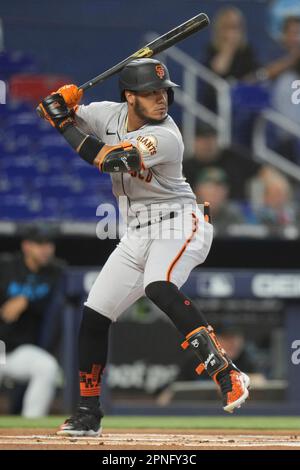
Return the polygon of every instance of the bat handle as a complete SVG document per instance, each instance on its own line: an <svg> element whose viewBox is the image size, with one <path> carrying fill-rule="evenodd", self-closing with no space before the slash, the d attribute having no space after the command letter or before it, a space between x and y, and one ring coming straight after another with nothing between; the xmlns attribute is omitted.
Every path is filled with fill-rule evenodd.
<svg viewBox="0 0 300 470"><path fill-rule="evenodd" d="M79 87L80 90L85 91L94 86L94 82L92 81L90 81L85 83Z"/></svg>

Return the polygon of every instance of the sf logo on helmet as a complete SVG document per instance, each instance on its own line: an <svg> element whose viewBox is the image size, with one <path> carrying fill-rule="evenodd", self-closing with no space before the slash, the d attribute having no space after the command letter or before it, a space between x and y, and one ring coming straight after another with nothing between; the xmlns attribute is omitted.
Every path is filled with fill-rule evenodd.
<svg viewBox="0 0 300 470"><path fill-rule="evenodd" d="M155 68L157 76L161 79L163 79L165 75L165 71L162 65L161 64L157 64Z"/></svg>

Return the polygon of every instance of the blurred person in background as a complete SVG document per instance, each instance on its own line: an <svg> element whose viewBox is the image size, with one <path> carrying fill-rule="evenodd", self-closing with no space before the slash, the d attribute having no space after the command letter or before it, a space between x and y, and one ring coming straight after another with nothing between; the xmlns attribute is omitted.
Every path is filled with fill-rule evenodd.
<svg viewBox="0 0 300 470"><path fill-rule="evenodd" d="M293 82L300 79L300 17L287 17L283 22L281 42L286 54L280 59L266 68L269 76L272 69L274 80L272 86L272 93L271 100L273 108L278 112L300 126L300 106L292 101L292 95L294 91L292 87ZM292 135L286 132L276 129L277 142L276 146L276 150L290 160L296 163L300 163L299 150L299 141Z"/></svg>
<svg viewBox="0 0 300 470"><path fill-rule="evenodd" d="M187 180L194 190L197 181L201 172L205 169L212 166L223 170L227 175L229 191L229 198L236 200L244 200L248 198L247 189L247 183L257 172L260 167L258 163L251 159L251 156L247 150L238 146L232 146L220 149L218 143L216 130L211 126L204 123L200 123L197 128L194 146L194 154L185 158L183 164L183 171Z"/></svg>
<svg viewBox="0 0 300 470"><path fill-rule="evenodd" d="M199 173L206 167L214 165L217 166L217 162L219 158L219 149L216 130L211 126L202 122L197 127L194 143L194 150L193 155L187 155L183 161L183 171L186 178L193 189L196 183Z"/></svg>
<svg viewBox="0 0 300 470"><path fill-rule="evenodd" d="M276 40L280 39L283 21L289 16L300 16L300 4L299 0L271 0L268 5L269 27L269 32L272 37Z"/></svg>
<svg viewBox="0 0 300 470"><path fill-rule="evenodd" d="M296 16L288 16L283 20L278 44L280 57L268 63L264 66L256 70L254 74L249 74L246 78L247 80L256 82L257 81L274 80L275 85L280 83L279 78L290 76L292 72L295 77L299 74L300 62L300 17ZM289 80L289 91L291 91L291 83ZM289 102L291 93L290 92L288 99ZM275 92L277 88L274 86Z"/></svg>
<svg viewBox="0 0 300 470"><path fill-rule="evenodd" d="M264 383L266 379L263 372L260 370L259 363L257 359L257 354L253 345L246 341L245 335L241 329L232 325L222 325L218 330L218 337L221 345L227 352L229 356L237 366L243 368L251 378L252 385L258 385Z"/></svg>
<svg viewBox="0 0 300 470"><path fill-rule="evenodd" d="M258 62L254 52L247 39L246 30L246 21L241 11L233 6L229 6L219 10L211 22L213 30L211 41L207 47L206 57L204 63L207 67L222 78L231 81L242 80L258 68ZM216 110L216 98L214 89L208 86L204 95L204 104L212 110Z"/></svg>
<svg viewBox="0 0 300 470"><path fill-rule="evenodd" d="M229 225L244 223L244 219L243 214L239 207L233 202L229 200L229 188L227 175L222 169L215 167L209 167L201 172L195 185L194 191L197 198L197 202L208 201L210 206L212 221L216 234L224 234Z"/></svg>
<svg viewBox="0 0 300 470"><path fill-rule="evenodd" d="M269 100L272 107L279 113L300 126L300 107L292 101L292 96L295 90L292 86L293 82L300 79L300 16L286 16L281 23L281 32L278 38L279 53L280 57L253 71L243 78L250 84L256 84L263 83L267 86L263 88L269 90L270 96ZM290 160L296 163L300 163L299 150L299 141L291 134L275 126L272 130L272 145L275 150Z"/></svg>
<svg viewBox="0 0 300 470"><path fill-rule="evenodd" d="M272 65L274 70L273 75L274 81L272 89L272 103L274 108L279 112L293 121L300 124L300 107L293 103L291 99L291 95L293 91L292 86L293 81L300 79L300 17L288 17L283 21L282 36L282 45L286 52L285 56L277 61L277 66L278 68L275 75L275 63ZM271 68L271 63L267 68L267 70Z"/></svg>
<svg viewBox="0 0 300 470"><path fill-rule="evenodd" d="M58 364L55 358L41 346L40 342L44 332L45 323L47 310L61 285L63 274L63 264L54 258L55 246L51 235L46 229L39 226L30 226L23 235L21 246L21 251L15 254L2 254L0 260L0 339L5 342L7 355L5 366L0 368L0 382L3 378L11 379L15 382L28 384L23 398L22 415L29 418L34 418L46 415L54 396L59 368Z"/></svg>
<svg viewBox="0 0 300 470"><path fill-rule="evenodd" d="M254 210L257 223L265 225L272 229L276 230L281 227L287 227L291 225L299 225L299 210L293 200L293 189L288 179L282 174L276 170L270 167L263 169L257 179L257 181L261 188L261 202Z"/></svg>

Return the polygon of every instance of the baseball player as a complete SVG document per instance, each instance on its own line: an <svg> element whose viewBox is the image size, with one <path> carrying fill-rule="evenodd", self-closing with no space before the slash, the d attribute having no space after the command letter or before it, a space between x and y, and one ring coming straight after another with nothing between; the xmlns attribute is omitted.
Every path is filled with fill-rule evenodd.
<svg viewBox="0 0 300 470"><path fill-rule="evenodd" d="M64 137L81 158L101 172L110 173L114 195L118 198L125 197L128 204L119 207L126 224L126 230L120 242L108 259L95 282L84 305L82 322L79 337L80 401L74 415L68 418L57 433L61 435L97 436L102 432L101 423L103 412L100 406L101 380L107 359L109 328L125 310L144 294L152 300L170 319L183 337L182 349L191 348L199 358L200 364L196 370L199 374L205 369L221 390L224 410L231 412L248 398L249 378L234 365L220 346L212 328L192 301L180 291L193 268L205 261L211 246L213 235L213 227L197 206L195 196L182 175L182 163L184 147L180 131L168 113L168 107L172 104L174 95L173 88L179 86L171 81L166 66L157 59L135 59L122 70L119 77L121 103L104 101L78 106L83 91L74 85L66 85L44 99L39 105L43 115Z"/></svg>

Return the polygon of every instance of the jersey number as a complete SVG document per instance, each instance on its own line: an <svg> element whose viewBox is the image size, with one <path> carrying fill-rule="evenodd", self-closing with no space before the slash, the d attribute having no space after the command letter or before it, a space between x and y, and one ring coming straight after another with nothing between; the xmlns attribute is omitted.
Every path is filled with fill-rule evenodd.
<svg viewBox="0 0 300 470"><path fill-rule="evenodd" d="M150 182L152 179L152 173L150 169L149 168L146 175L144 175L140 172L132 172L129 174L133 177L137 177L141 180L147 182L145 183L150 183Z"/></svg>

